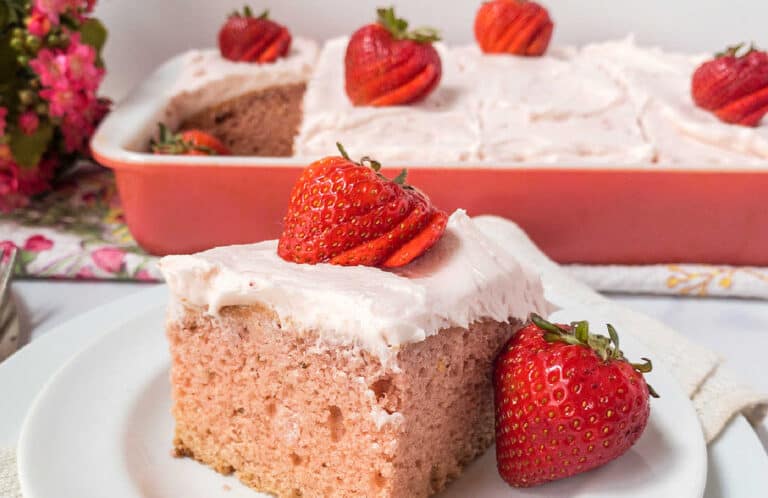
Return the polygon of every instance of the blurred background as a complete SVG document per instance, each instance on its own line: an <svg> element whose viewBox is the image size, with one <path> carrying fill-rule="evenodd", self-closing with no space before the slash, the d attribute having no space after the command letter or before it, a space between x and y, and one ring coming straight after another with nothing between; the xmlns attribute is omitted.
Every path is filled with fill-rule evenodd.
<svg viewBox="0 0 768 498"><path fill-rule="evenodd" d="M552 44L579 44L621 37L633 32L641 44L661 46L669 50L714 53L741 41L753 41L760 47L768 47L768 1L764 0L581 0L549 0L542 2L549 10L556 24ZM119 99L161 62L183 50L215 45L216 35L225 14L243 6L245 0L196 1L191 0L99 0L94 14L110 29L105 55L108 72L102 88L105 95ZM380 0L320 1L281 0L248 2L256 12L269 8L275 20L290 24L293 34L320 39L347 34L356 27L374 20L374 8L394 3ZM462 43L473 40L472 23L480 0L444 1L439 9L435 9L436 2L427 0L397 2L398 12L415 26L428 25L439 28L448 42Z"/></svg>

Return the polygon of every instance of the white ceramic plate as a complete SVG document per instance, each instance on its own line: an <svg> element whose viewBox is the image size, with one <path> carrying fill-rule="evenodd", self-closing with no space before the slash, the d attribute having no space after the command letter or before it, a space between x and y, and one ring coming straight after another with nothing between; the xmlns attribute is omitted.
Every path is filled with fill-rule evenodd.
<svg viewBox="0 0 768 498"><path fill-rule="evenodd" d="M0 412L0 446L15 446L17 441L23 420L35 397L50 377L75 353L88 343L101 338L115 328L131 321L133 317L142 315L165 301L167 292L165 286L158 286L102 306L70 320L53 329L0 364L0 390L3 402ZM764 497L768 488L768 457L755 433L744 418L740 416L731 422L719 438L708 447L708 468L705 498L727 498ZM84 471L76 475L84 480L90 477Z"/></svg>
<svg viewBox="0 0 768 498"><path fill-rule="evenodd" d="M156 304L136 313L132 319L118 323L99 340L67 362L43 389L28 413L19 441L19 470L25 498L59 498L208 497L223 494L232 498L258 496L232 478L221 476L192 460L171 458L172 420L169 413L168 356L163 331L163 300L153 299ZM654 497L698 498L702 496L706 475L706 451L697 420L690 403L671 378L658 368L650 377L654 385L664 396L654 401L649 427L636 446L620 459L596 471L530 490L515 492L520 496L553 497L557 496L629 498ZM493 453L489 452L471 467L443 496L453 498L472 496L477 498L508 497L511 491L496 475ZM584 316L596 320L586 309L570 308L555 315L563 320ZM627 340L624 349L632 357L644 355L641 347Z"/></svg>

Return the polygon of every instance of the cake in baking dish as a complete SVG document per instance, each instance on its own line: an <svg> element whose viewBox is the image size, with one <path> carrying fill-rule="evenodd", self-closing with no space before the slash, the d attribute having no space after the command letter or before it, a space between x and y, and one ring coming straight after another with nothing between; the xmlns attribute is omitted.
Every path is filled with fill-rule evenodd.
<svg viewBox="0 0 768 498"><path fill-rule="evenodd" d="M164 257L160 266L173 294L166 324L172 359L173 410L176 454L197 459L224 473L235 473L247 486L282 497L339 497L420 498L439 492L492 443L494 424L490 367L500 348L531 312L548 312L539 278L484 232L461 210L450 216L445 234L431 250L405 267L387 271L373 267L296 264L279 259L276 241L214 249L193 255Z"/></svg>
<svg viewBox="0 0 768 498"><path fill-rule="evenodd" d="M312 41L296 39L290 55L271 64L236 63L224 60L215 49L186 53L169 108L181 128L201 128L219 137L238 155L311 157L328 152L338 140L357 150L365 150L385 161L417 161L421 163L556 164L717 166L764 164L768 159L768 124L752 128L726 124L693 103L690 94L691 74L708 56L678 54L637 45L632 38L573 47L553 47L542 58L484 54L474 45L452 47L436 42L443 69L440 85L423 101L405 106L377 107L352 106L344 90L344 55L348 37L326 41L321 48Z"/></svg>
<svg viewBox="0 0 768 498"><path fill-rule="evenodd" d="M223 58L218 49L193 50L180 55L176 63L179 73L170 91L171 96L163 119L170 126L181 129L202 129L216 136L236 155L274 156L292 156L294 137L302 117L301 106L306 84L313 71L318 52L317 42L302 38L294 38L289 53L271 63L265 64L231 61Z"/></svg>

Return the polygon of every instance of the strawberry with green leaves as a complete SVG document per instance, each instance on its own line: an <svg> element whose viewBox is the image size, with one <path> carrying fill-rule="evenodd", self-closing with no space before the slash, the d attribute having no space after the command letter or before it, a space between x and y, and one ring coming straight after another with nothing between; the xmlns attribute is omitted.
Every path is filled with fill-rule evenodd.
<svg viewBox="0 0 768 498"><path fill-rule="evenodd" d="M150 149L155 154L180 155L231 155L230 150L218 139L212 135L201 130L192 129L183 131L179 133L173 133L162 123L158 123L158 138L150 141Z"/></svg>
<svg viewBox="0 0 768 498"><path fill-rule="evenodd" d="M429 28L421 28L409 31L407 21L396 16L393 8L378 9L378 20L359 29L351 36L345 54L345 90L351 102L359 106L388 106L408 104L424 99L437 87L442 75L442 64L438 53L432 43L440 39L436 30Z"/></svg>
<svg viewBox="0 0 768 498"><path fill-rule="evenodd" d="M650 411L649 396L658 396L646 382L642 374L652 371L651 362L645 358L642 364L629 363L619 348L619 338L614 328L608 324L608 336L592 334L586 321L562 325L551 323L533 314L529 323L508 342L496 361L493 374L495 396L497 464L500 475L509 484L516 487L529 487L581 473L602 465L622 455L640 438L648 422Z"/></svg>
<svg viewBox="0 0 768 498"><path fill-rule="evenodd" d="M226 59L238 62L265 63L271 63L284 56L289 52L292 40L292 36L286 27L269 19L269 11L265 10L260 16L254 16L252 11L247 5L242 12L233 12L220 30L218 36L218 42L221 55Z"/></svg>
<svg viewBox="0 0 768 498"><path fill-rule="evenodd" d="M744 43L729 48L715 56L715 58L700 65L696 70L692 78L691 91L694 102L700 107L713 113L721 120L728 123L756 127L768 112L768 52L759 50L752 46L744 50Z"/></svg>
<svg viewBox="0 0 768 498"><path fill-rule="evenodd" d="M341 155L324 158L311 164L305 169L292 190L288 210L284 219L284 230L278 242L278 255L288 261L311 264L326 263L348 266L360 265L386 267L397 267L405 265L425 252L439 240L445 229L448 217L445 212L434 207L426 195L405 183L406 173L405 169L394 179L387 178L380 171L381 165L367 156L356 162L351 159L341 145L337 144Z"/></svg>

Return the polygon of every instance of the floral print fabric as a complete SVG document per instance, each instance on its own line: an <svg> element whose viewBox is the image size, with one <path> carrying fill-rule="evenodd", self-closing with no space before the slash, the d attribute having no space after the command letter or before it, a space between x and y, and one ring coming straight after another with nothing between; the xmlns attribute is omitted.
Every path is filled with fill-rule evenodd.
<svg viewBox="0 0 768 498"><path fill-rule="evenodd" d="M12 214L0 215L0 253L11 246L19 249L16 270L18 276L46 278L93 279L116 279L146 281L158 281L162 279L156 264L157 258L147 254L135 244L125 223L111 172L88 164L51 193ZM768 299L768 268L676 264L672 265L623 266L619 265L568 265L566 270L598 291L697 296L749 297Z"/></svg>
<svg viewBox="0 0 768 498"><path fill-rule="evenodd" d="M112 174L107 170L88 165L80 169L45 197L34 201L27 207L8 214L0 214L0 252L7 257L8 252L4 250L15 246L18 250L15 272L17 276L48 278L94 279L114 279L152 281L162 280L156 265L157 258L147 254L137 246L125 225Z"/></svg>

